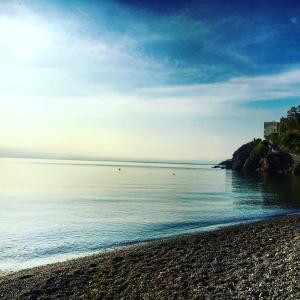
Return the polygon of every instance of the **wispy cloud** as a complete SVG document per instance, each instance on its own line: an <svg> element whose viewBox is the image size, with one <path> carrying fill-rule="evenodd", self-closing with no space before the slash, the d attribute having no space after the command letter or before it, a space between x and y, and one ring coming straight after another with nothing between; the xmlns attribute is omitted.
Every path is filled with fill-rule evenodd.
<svg viewBox="0 0 300 300"><path fill-rule="evenodd" d="M0 84L1 91L5 93L20 91L24 94L33 93L45 96L54 94L62 96L67 95L79 96L91 94L98 90L106 89L123 90L150 82L161 81L169 74L169 70L161 63L152 59L148 56L144 56L135 51L134 47L136 43L130 38L120 34L110 33L104 28L98 28L97 37L89 33L89 28L84 28L83 24L78 22L70 15L66 15L64 20L60 21L50 19L46 16L38 15L28 7L22 7L14 6L9 8L14 11L13 15L4 12L0 13L0 62L1 66L0 75L3 79ZM157 79L152 79L154 74Z"/></svg>
<svg viewBox="0 0 300 300"><path fill-rule="evenodd" d="M266 116L261 113L261 108L244 104L272 101L285 101L300 96L299 44L290 38L298 25L294 15L287 14L286 22L281 22L271 14L250 14L229 9L226 5L221 8L210 2L194 1L194 9L188 8L181 9L179 4L166 12L126 5L119 1L39 1L35 0L15 1L2 0L0 4L0 120L1 141L8 146L47 150L74 153L98 153L117 156L121 150L133 157L143 153L153 157L169 156L176 149L173 155L192 157L221 157L224 146L230 154L228 134L224 143L224 133L220 134L220 128L227 127L234 139L233 147L240 142L240 136L248 138L261 133L261 124ZM242 115L245 122L237 127Z"/></svg>
<svg viewBox="0 0 300 300"><path fill-rule="evenodd" d="M172 86L165 86L150 88L144 88L136 91L137 96L141 99L143 104L139 106L151 110L160 112L164 112L200 115L204 116L229 115L235 112L240 108L236 107L241 103L245 102L284 99L294 97L300 97L300 70L297 69L271 75L250 77L240 77L234 78L221 82L206 84L199 84ZM231 111L229 108L233 108Z"/></svg>

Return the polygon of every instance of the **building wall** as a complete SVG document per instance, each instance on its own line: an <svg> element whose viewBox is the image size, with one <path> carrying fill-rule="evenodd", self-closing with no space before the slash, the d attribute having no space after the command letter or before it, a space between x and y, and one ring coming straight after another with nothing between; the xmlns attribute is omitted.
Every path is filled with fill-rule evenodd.
<svg viewBox="0 0 300 300"><path fill-rule="evenodd" d="M274 122L265 122L264 125L264 137L266 138L270 135L274 133L278 133L279 129L279 122L272 121Z"/></svg>

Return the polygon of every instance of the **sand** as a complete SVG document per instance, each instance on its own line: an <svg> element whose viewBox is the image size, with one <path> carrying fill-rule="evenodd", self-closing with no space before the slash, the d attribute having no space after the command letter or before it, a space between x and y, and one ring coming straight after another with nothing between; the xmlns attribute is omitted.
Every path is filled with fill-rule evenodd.
<svg viewBox="0 0 300 300"><path fill-rule="evenodd" d="M0 299L157 299L300 299L300 216L295 215L286 217L275 218L271 220L221 229L210 232L187 235L105 253L35 268L0 277Z"/></svg>

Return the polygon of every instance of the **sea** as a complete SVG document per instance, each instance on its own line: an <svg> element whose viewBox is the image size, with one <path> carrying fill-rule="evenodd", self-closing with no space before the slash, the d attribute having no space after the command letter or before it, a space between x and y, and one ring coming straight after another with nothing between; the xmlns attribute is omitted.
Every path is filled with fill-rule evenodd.
<svg viewBox="0 0 300 300"><path fill-rule="evenodd" d="M189 163L93 161L29 159L16 159L0 158L0 275L32 267L92 254L127 246L189 233L211 230L221 227L271 218L277 216L300 212L300 177L288 175L276 175L259 174L245 175L230 170L216 169L211 164Z"/></svg>

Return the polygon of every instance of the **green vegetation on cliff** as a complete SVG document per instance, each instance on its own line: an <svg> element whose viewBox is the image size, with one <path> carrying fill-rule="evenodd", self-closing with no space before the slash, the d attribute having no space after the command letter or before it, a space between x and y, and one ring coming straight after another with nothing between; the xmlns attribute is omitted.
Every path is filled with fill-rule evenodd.
<svg viewBox="0 0 300 300"><path fill-rule="evenodd" d="M261 171L276 174L289 174L294 172L293 167L294 163L291 155L281 150L275 145L265 140L258 139L254 139L254 140L241 146L241 147L234 152L232 159L225 161L220 164L221 165L228 169L231 169L239 171L251 172L256 171Z"/></svg>
<svg viewBox="0 0 300 300"><path fill-rule="evenodd" d="M267 142L266 141L256 140L254 141L259 141L254 147L250 153L250 158L254 160L260 159L262 157L267 155L268 154L272 153L272 151L269 147Z"/></svg>
<svg viewBox="0 0 300 300"><path fill-rule="evenodd" d="M297 107L293 107L287 112L287 116L282 118L279 123L279 128L278 133L273 133L269 138L273 143L277 144L282 147L288 151L296 154L300 154L300 105Z"/></svg>
<svg viewBox="0 0 300 300"><path fill-rule="evenodd" d="M294 155L295 154L300 154L300 105L297 107L292 107L288 112L286 117L281 118L280 122L265 122L265 136L266 140L255 139L239 147L233 154L232 158L220 163L220 166L227 169L231 169L239 171L251 172L255 171L266 172L276 174L295 174L300 175L300 156ZM269 135L268 132L274 132Z"/></svg>

